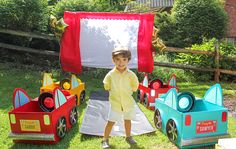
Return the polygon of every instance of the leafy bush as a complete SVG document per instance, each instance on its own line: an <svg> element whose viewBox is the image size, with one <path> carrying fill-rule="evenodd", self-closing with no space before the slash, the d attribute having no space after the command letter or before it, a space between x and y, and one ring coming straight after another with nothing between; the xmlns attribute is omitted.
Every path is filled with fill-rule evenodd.
<svg viewBox="0 0 236 149"><path fill-rule="evenodd" d="M208 39L214 38L221 39L223 36L226 28L227 18L226 13L224 10L224 6L221 0L177 0L174 4L171 15L170 16L165 14L157 16L158 18L156 24L161 30L160 37L168 44L180 47L184 47L189 46L196 43L201 43L204 37Z"/></svg>
<svg viewBox="0 0 236 149"><path fill-rule="evenodd" d="M49 6L54 5L58 2L58 1L59 0L46 0L48 1L48 5L51 5Z"/></svg>
<svg viewBox="0 0 236 149"><path fill-rule="evenodd" d="M198 67L202 67L205 68L207 67L211 68L215 68L215 61L213 56L202 55L198 55L188 54L180 53L182 54L178 54L175 60L176 63L181 63ZM204 40L202 44L196 44L192 45L191 49L195 50L210 51L215 51L215 44L217 43L217 39L213 38L214 39L208 40L204 39ZM223 42L219 43L220 53L221 56L232 56L236 57L236 53L235 52L236 50L236 46L230 43L229 43L222 41ZM214 75L213 73L199 72L190 72L188 71L187 73L194 76L196 79L201 80L205 80L207 81L213 79ZM232 60L225 58L227 59L221 59L220 62L220 68L223 69L228 69L235 70L236 68L236 66L232 64L236 63ZM233 78L232 76L228 75L222 75L222 80L232 80Z"/></svg>
<svg viewBox="0 0 236 149"><path fill-rule="evenodd" d="M52 10L52 14L57 18L62 18L64 13L64 11L85 11L87 9L85 5L84 4L83 0L63 0L59 2L58 2Z"/></svg>
<svg viewBox="0 0 236 149"><path fill-rule="evenodd" d="M176 47L180 46L182 41L179 40L180 37L177 37L180 35L176 34L176 32L177 28L174 21L173 20L171 15L166 12L161 12L163 13L157 13L155 19L155 26L161 31L158 34L163 41L164 41L166 45Z"/></svg>
<svg viewBox="0 0 236 149"><path fill-rule="evenodd" d="M82 11L99 12L103 12L118 11L122 9L123 9L122 5L118 4L111 4L110 1L106 0L63 0L59 2L55 5L55 6L52 12L53 15L57 18L62 18L64 13L64 11Z"/></svg>
<svg viewBox="0 0 236 149"><path fill-rule="evenodd" d="M165 82L165 83L168 82L168 81L172 75L172 74L176 74L177 78L177 82L183 82L196 81L194 77L191 75L187 75L189 74L184 71L186 70L172 68L166 67L155 66L153 72L149 75L149 79L151 80L157 78L158 78ZM157 55L154 57L154 61L161 62L166 62L166 63L170 62L169 56L168 58L166 54L162 54L164 55Z"/></svg>
<svg viewBox="0 0 236 149"><path fill-rule="evenodd" d="M47 0L1 0L0 3L0 19L1 17L0 26L2 28L13 29L17 30L28 31L47 31L48 20L49 12L48 14L47 4Z"/></svg>

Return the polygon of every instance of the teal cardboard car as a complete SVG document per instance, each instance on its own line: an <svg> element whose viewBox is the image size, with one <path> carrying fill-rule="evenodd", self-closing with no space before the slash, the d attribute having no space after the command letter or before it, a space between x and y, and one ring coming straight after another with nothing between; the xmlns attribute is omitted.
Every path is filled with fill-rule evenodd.
<svg viewBox="0 0 236 149"><path fill-rule="evenodd" d="M201 146L205 146L217 143L218 139L223 138L229 137L228 130L228 121L227 117L228 113L228 109L223 106L223 100L222 89L220 84L215 84L206 92L204 97L200 99L196 99L192 94L188 92L182 93L177 93L176 89L170 89L165 95L160 98L156 98L155 103L151 106L155 106L154 119L155 126L164 133L166 134L169 140L181 148L188 148Z"/></svg>

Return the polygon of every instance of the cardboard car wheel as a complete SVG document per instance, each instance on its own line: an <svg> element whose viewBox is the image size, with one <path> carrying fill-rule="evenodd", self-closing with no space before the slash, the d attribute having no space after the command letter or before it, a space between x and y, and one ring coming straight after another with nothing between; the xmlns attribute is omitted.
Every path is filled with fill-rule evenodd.
<svg viewBox="0 0 236 149"><path fill-rule="evenodd" d="M180 93L177 97L177 107L178 111L183 112L188 112L193 108L195 100L195 98L193 94L189 92L182 92L184 93Z"/></svg>
<svg viewBox="0 0 236 149"><path fill-rule="evenodd" d="M56 128L56 132L58 137L60 138L64 138L65 135L67 130L66 123L66 118L64 117L60 117L60 118L57 123Z"/></svg>
<svg viewBox="0 0 236 149"><path fill-rule="evenodd" d="M75 95L76 103L77 106L78 104L78 97L79 96Z"/></svg>
<svg viewBox="0 0 236 149"><path fill-rule="evenodd" d="M166 125L166 132L168 137L171 142L176 143L178 138L178 133L176 124L174 120L173 119L169 119Z"/></svg>
<svg viewBox="0 0 236 149"><path fill-rule="evenodd" d="M76 106L72 108L70 112L70 121L71 125L75 125L77 122L78 118L78 114L77 107Z"/></svg>
<svg viewBox="0 0 236 149"><path fill-rule="evenodd" d="M158 109L156 109L154 115L154 123L157 129L162 130L162 120L160 112Z"/></svg>
<svg viewBox="0 0 236 149"><path fill-rule="evenodd" d="M85 95L86 95L84 90L83 90L80 95L80 104L84 103L85 101Z"/></svg>
<svg viewBox="0 0 236 149"><path fill-rule="evenodd" d="M141 101L141 91L139 89L137 92L137 99L140 103Z"/></svg>
<svg viewBox="0 0 236 149"><path fill-rule="evenodd" d="M150 88L155 89L162 88L163 86L163 82L159 79L155 79L151 81L149 85Z"/></svg>
<svg viewBox="0 0 236 149"><path fill-rule="evenodd" d="M40 95L38 98L38 102L39 106L41 109L42 110L45 112L50 112L54 110L54 102L52 93L46 92L45 92L41 94Z"/></svg>
<svg viewBox="0 0 236 149"><path fill-rule="evenodd" d="M70 79L63 79L62 81L61 79L59 86L60 84L61 89L68 90L72 89L71 88L70 81L71 83Z"/></svg>
<svg viewBox="0 0 236 149"><path fill-rule="evenodd" d="M148 94L146 93L144 93L144 100L143 98L144 102L144 104L147 108L148 106Z"/></svg>

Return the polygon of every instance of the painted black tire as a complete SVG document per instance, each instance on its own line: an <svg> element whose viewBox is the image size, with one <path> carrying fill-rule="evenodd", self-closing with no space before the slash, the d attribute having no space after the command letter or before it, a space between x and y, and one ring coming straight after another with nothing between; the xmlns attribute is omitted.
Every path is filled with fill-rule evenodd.
<svg viewBox="0 0 236 149"><path fill-rule="evenodd" d="M177 97L177 110L181 112L189 112L193 107L195 102L195 98L193 94L189 92L184 92L180 93Z"/></svg>
<svg viewBox="0 0 236 149"><path fill-rule="evenodd" d="M85 101L85 97L86 93L84 89L80 94L80 104L84 103Z"/></svg>
<svg viewBox="0 0 236 149"><path fill-rule="evenodd" d="M137 92L137 99L140 103L141 101L141 91L139 89Z"/></svg>
<svg viewBox="0 0 236 149"><path fill-rule="evenodd" d="M151 81L149 85L150 88L155 89L162 88L163 86L163 82L159 79L155 79Z"/></svg>
<svg viewBox="0 0 236 149"><path fill-rule="evenodd" d="M148 94L146 93L144 93L143 103L147 108L148 106Z"/></svg>
<svg viewBox="0 0 236 149"><path fill-rule="evenodd" d="M154 113L154 123L157 129L162 130L162 120L160 112L157 108Z"/></svg>
<svg viewBox="0 0 236 149"><path fill-rule="evenodd" d="M171 142L176 144L178 139L178 133L176 124L174 120L170 119L169 119L166 125L166 132L167 136Z"/></svg>
<svg viewBox="0 0 236 149"><path fill-rule="evenodd" d="M66 118L64 117L59 117L61 118L57 121L56 130L57 136L62 139L63 137L64 139L67 129L66 122Z"/></svg>
<svg viewBox="0 0 236 149"><path fill-rule="evenodd" d="M61 80L59 85L61 89L66 90L70 90L71 89L71 85L68 89L64 88L64 84L67 83L71 84L69 83L71 82L70 79L64 79L62 80Z"/></svg>
<svg viewBox="0 0 236 149"><path fill-rule="evenodd" d="M50 108L49 108L44 104L44 100L49 97L50 98L54 99L53 98L53 94L48 92L45 92L41 94L40 95L38 98L38 103L41 110L45 112L50 112L54 110L54 107Z"/></svg>
<svg viewBox="0 0 236 149"><path fill-rule="evenodd" d="M71 125L75 125L77 122L79 114L76 106L75 106L71 109L70 114L70 121Z"/></svg>

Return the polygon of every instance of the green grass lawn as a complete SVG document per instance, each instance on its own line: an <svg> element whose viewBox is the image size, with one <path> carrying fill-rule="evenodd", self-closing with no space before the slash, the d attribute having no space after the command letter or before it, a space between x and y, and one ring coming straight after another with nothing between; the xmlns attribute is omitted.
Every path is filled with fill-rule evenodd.
<svg viewBox="0 0 236 149"><path fill-rule="evenodd" d="M11 139L7 138L10 131L10 127L8 117L8 112L12 107L12 96L14 88L20 87L24 89L28 93L31 98L39 96L39 89L41 85L42 77L43 72L38 70L32 66L16 66L13 64L6 64L0 63L0 148L22 148L26 149L37 148L82 148L86 148L91 149L100 148L101 137L83 135L79 133L79 129L81 125L87 104L85 103L78 107L80 114L78 124L69 131L64 139L54 145L44 145L22 144L14 144ZM178 148L170 142L167 137L160 132L158 131L153 133L133 137L138 141L138 146L132 148L163 149ZM78 76L82 81L86 83L86 101L88 101L89 94L92 91L103 89L102 81L104 72L95 72L91 71L89 72L85 72L81 75ZM195 96L202 97L207 89L215 82L203 82L199 83L185 82L178 82L178 85L181 91L189 91L193 92ZM130 148L130 146L125 142L123 137L111 137L110 142L112 148ZM236 96L236 84L222 83L223 91L224 94L230 94ZM229 132L232 137L236 137L236 120L230 117L229 118ZM139 104L140 107L147 117L153 126L153 111L147 110L143 105ZM68 74L63 73L58 70L52 70L54 77L58 80L65 78Z"/></svg>

